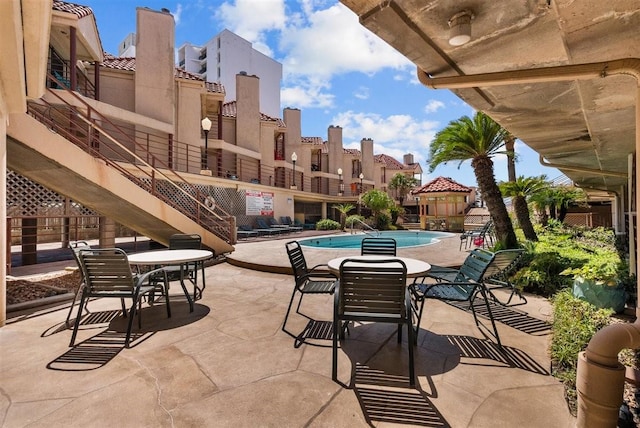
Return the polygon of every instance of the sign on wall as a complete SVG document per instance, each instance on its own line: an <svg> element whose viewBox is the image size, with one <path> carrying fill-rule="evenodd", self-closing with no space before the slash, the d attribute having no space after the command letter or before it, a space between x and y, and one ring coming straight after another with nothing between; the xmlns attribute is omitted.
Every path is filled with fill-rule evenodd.
<svg viewBox="0 0 640 428"><path fill-rule="evenodd" d="M246 208L246 215L260 216L273 216L274 212L273 202L274 196L274 192L266 192L246 190L245 192Z"/></svg>

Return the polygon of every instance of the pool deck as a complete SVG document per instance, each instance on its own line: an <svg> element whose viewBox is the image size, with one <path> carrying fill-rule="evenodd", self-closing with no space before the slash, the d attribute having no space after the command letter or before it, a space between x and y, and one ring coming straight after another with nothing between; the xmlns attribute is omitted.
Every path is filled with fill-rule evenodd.
<svg viewBox="0 0 640 428"><path fill-rule="evenodd" d="M529 303L503 315L497 324L504 348L484 337L468 311L437 301L430 301L425 309L415 350L417 387L408 387L407 342L397 344L395 325L361 322L350 327L348 336L339 345L338 383L331 380L331 326L333 295L306 296L298 314L293 309L286 327L289 334L282 331L282 322L293 288L292 276L241 268L224 262L205 268L207 286L202 297L191 313L178 285L171 283L171 318L167 318L164 304L143 305L142 329L135 327L132 348L122 348L126 321L119 313L119 299L98 299L89 303L90 315L83 318L75 347L68 347L71 331L63 324L69 309L69 302L12 313L0 333L0 426L7 427L279 427L391 427L410 426L495 428L500 427L575 427L575 419L568 412L561 383L550 375L548 320L552 311L548 300L528 295ZM282 239L251 240L239 244L229 260L274 269L289 266L283 243L304 236L298 233ZM459 239L455 236L432 246L398 250L398 254L440 264L459 264L468 254L458 249ZM304 249L310 265L338 256L357 255L360 251ZM33 272L35 267L20 267L14 274ZM301 345L292 335L302 337Z"/></svg>
<svg viewBox="0 0 640 428"><path fill-rule="evenodd" d="M227 256L227 262L235 266L267 272L289 274L291 270L284 243L293 240L309 239L313 237L351 235L347 233L338 232L330 234L315 231L315 236L308 233L292 234L280 239L271 238L265 241L242 241L237 244L233 253ZM467 256L467 252L459 249L460 241L458 234L448 234L434 244L416 247L398 248L397 255L401 257L410 257L440 266L459 266ZM331 248L322 249L304 246L303 250L308 266L311 267L320 264L325 264L331 259L344 256L359 254L359 249Z"/></svg>

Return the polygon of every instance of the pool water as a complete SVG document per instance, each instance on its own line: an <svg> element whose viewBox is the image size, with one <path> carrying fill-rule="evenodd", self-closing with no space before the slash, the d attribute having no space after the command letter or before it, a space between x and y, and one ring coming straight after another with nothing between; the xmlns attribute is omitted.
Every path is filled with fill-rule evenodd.
<svg viewBox="0 0 640 428"><path fill-rule="evenodd" d="M441 232L417 231L386 231L379 234L380 237L391 238L395 239L398 248L404 248L429 245L438 242L439 238L450 235L449 233ZM310 238L299 241L300 245L315 248L340 249L352 249L361 247L362 238L375 236L375 234L358 233L354 235L345 235Z"/></svg>

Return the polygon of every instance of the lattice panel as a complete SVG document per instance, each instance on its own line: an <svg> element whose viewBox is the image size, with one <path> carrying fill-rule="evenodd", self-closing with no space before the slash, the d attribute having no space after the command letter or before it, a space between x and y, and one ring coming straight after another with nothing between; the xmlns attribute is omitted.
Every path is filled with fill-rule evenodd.
<svg viewBox="0 0 640 428"><path fill-rule="evenodd" d="M71 201L69 212L65 212L65 202L67 198L11 170L7 170L7 193L6 200L8 217L21 217L54 216L69 215L74 216L83 215L98 216L98 213L75 202Z"/></svg>

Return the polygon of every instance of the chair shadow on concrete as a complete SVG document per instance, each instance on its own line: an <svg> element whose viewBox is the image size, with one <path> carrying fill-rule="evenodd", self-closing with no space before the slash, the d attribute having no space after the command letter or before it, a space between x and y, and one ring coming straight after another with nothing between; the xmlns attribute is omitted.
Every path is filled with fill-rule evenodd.
<svg viewBox="0 0 640 428"><path fill-rule="evenodd" d="M125 348L125 343L128 319L122 316L121 310L108 310L104 311L97 311L84 315L80 321L80 331L99 330L98 333L76 344L66 352L47 364L47 369L65 371L84 371L93 370L103 367ZM198 321L206 316L211 311L207 305L195 304L193 312L189 312L189 306L187 300L183 302L172 302L173 317L167 319L162 305L147 306L142 309L145 322L141 328L137 328L132 331L130 348L133 348L165 330L176 329ZM64 320L61 323L47 330L51 334L67 330Z"/></svg>
<svg viewBox="0 0 640 428"><path fill-rule="evenodd" d="M528 334L538 336L542 336L550 334L551 330L551 323L531 316L525 312L514 308L504 306L496 303L491 299L489 299L489 304L494 321L499 322ZM452 306L470 313L471 311L467 302L445 302ZM489 314L484 305L476 305L476 315L489 320ZM482 299L479 296L475 299Z"/></svg>
<svg viewBox="0 0 640 428"><path fill-rule="evenodd" d="M445 428L451 426L425 393L418 388L407 388L408 379L402 375L400 380L397 376L390 375L366 365L356 363L353 388L367 422L371 425L385 423Z"/></svg>
<svg viewBox="0 0 640 428"><path fill-rule="evenodd" d="M397 344L395 340L396 330L390 327L355 323L350 329L352 334L349 340L340 342L342 351L350 360L352 366L348 384L340 383L343 387L353 389L356 393L367 422L373 425L384 422L433 427L449 427L450 425L431 400L439 397L433 377L454 370L459 364L472 365L517 368L543 376L549 376L550 372L524 351L504 344L500 347L493 340L461 335L443 335L425 331L420 332L424 339L415 350L415 367L418 380L416 387L410 387L406 369L407 359L406 344Z"/></svg>
<svg viewBox="0 0 640 428"><path fill-rule="evenodd" d="M451 345L455 346L460 352L461 364L478 364L462 360L462 358L467 358L473 360L484 360L502 366L519 369L546 376L550 375L549 371L522 350L504 345L500 348L497 344L490 340L477 338L468 336L446 335L445 337Z"/></svg>
<svg viewBox="0 0 640 428"><path fill-rule="evenodd" d="M295 338L294 347L298 348L303 344L314 346L331 347L333 338L332 329L332 321L317 321L303 314L302 315L309 319L309 320L303 331Z"/></svg>

